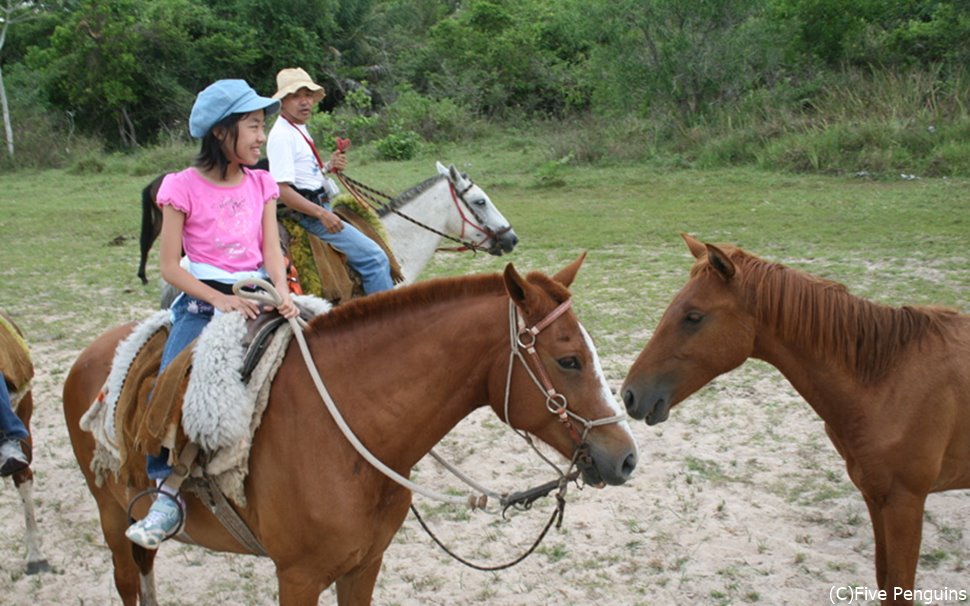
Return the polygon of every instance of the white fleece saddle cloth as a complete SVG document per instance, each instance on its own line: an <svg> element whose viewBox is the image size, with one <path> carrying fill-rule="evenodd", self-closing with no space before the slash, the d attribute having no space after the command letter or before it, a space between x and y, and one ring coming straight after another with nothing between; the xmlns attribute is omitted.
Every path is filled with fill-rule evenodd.
<svg viewBox="0 0 970 606"><path fill-rule="evenodd" d="M243 340L246 334L246 320L240 312L215 315L194 343L192 369L182 408L182 428L189 439L207 453L205 468L195 470L196 476L203 471L213 477L226 496L240 505L245 505L243 483L248 472L249 450L267 404L272 380L282 361L293 332L288 324L278 328L246 383L241 376L245 355ZM107 471L117 476L120 466L120 454L116 444L115 410L128 370L139 351L153 334L170 324L170 313L163 309L143 321L117 347L106 384L106 397L95 401L80 421L81 428L92 433L96 439L97 449L92 465L100 485ZM294 296L293 300L303 312L315 315L329 311L331 305L325 300L310 296Z"/></svg>

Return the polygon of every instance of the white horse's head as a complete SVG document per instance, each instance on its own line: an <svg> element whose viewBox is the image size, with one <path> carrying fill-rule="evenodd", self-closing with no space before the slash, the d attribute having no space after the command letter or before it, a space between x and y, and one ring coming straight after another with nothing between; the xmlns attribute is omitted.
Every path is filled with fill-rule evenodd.
<svg viewBox="0 0 970 606"><path fill-rule="evenodd" d="M517 236L509 223L492 202L486 193L452 165L445 167L441 162L436 162L437 171L448 178L460 205L458 209L464 224L461 229L464 234L469 229L478 233L470 238L491 254L498 255L512 251L518 242Z"/></svg>

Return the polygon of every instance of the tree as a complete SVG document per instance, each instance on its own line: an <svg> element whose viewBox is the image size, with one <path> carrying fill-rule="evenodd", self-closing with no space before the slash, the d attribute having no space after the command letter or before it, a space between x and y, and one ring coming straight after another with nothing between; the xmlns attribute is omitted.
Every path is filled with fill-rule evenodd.
<svg viewBox="0 0 970 606"><path fill-rule="evenodd" d="M618 0L588 4L580 0L562 0L569 4L571 13L585 14L583 38L589 45L589 60L584 66L584 73L593 90L592 107L601 113L628 113L666 115L688 124L711 109L729 105L754 90L780 80L788 69L782 49L787 34L781 25L769 20L765 2L758 0L697 0L693 3L674 0Z"/></svg>
<svg viewBox="0 0 970 606"><path fill-rule="evenodd" d="M183 127L195 94L213 80L220 78L246 78L250 67L260 56L255 30L244 22L220 19L206 6L192 0L82 0L54 31L48 48L35 48L27 56L28 63L47 74L48 96L55 105L73 113L77 124L85 131L101 134L113 145L129 149L166 128Z"/></svg>
<svg viewBox="0 0 970 606"><path fill-rule="evenodd" d="M13 25L40 17L51 3L47 2L36 2L17 0L2 0L0 7L0 58L2 56L8 33ZM6 145L9 157L13 158L15 150L12 126L8 100L3 77L2 62L0 62L0 105L4 124Z"/></svg>

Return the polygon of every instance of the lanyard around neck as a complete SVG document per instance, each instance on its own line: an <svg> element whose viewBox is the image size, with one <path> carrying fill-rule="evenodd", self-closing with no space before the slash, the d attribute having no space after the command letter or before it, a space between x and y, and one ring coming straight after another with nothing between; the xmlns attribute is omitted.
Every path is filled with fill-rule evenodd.
<svg viewBox="0 0 970 606"><path fill-rule="evenodd" d="M284 115L282 113L279 115L297 131L309 146L322 173L325 172L324 164L321 160L320 156L313 142L302 130L297 127L297 125Z"/></svg>

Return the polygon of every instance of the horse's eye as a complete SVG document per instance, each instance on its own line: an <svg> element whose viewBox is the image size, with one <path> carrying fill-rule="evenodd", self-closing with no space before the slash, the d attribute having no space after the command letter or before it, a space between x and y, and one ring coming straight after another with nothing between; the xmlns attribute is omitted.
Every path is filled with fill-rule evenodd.
<svg viewBox="0 0 970 606"><path fill-rule="evenodd" d="M685 320L686 323L694 325L698 324L702 321L703 317L702 313L698 311L692 311L687 313Z"/></svg>
<svg viewBox="0 0 970 606"><path fill-rule="evenodd" d="M473 204L480 207L485 207L486 203L484 199L478 199L473 202Z"/></svg>
<svg viewBox="0 0 970 606"><path fill-rule="evenodd" d="M577 357L573 356L570 356L558 359L557 362L562 369L567 370L581 370L582 366L580 361Z"/></svg>

